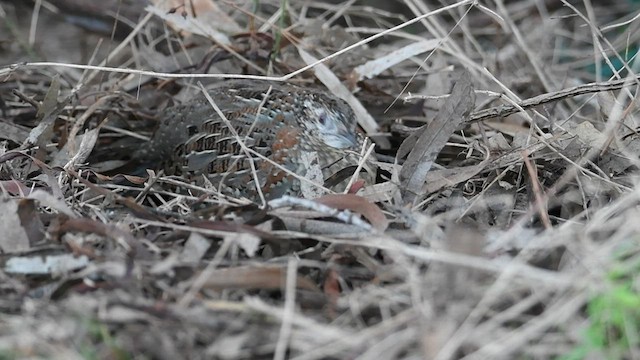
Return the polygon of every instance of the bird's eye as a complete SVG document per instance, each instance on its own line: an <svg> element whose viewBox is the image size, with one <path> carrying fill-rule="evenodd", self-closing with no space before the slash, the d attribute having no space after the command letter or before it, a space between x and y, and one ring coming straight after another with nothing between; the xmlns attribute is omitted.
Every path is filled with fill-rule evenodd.
<svg viewBox="0 0 640 360"><path fill-rule="evenodd" d="M325 125L326 121L327 121L327 117L326 113L321 113L318 118L318 120L321 125Z"/></svg>

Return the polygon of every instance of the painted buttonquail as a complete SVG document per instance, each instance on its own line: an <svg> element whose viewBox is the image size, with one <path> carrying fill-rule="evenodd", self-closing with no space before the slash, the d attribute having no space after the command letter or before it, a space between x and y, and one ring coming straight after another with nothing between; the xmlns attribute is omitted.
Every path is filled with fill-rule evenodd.
<svg viewBox="0 0 640 360"><path fill-rule="evenodd" d="M364 138L356 131L356 119L353 111L346 102L320 90L286 84L233 80L207 91L230 123L225 122L216 112L203 94L181 105L168 109L151 141L140 150L137 157L145 158L148 163L160 164L168 175L179 175L195 181L203 180L205 176L214 185L228 194L257 200L259 187L268 200L285 195L300 196L308 182L298 179L294 174L334 190L342 190L358 165ZM369 184L374 177L371 162L367 161L364 171L360 174ZM237 139L242 141L248 150L242 148ZM229 126L235 128L236 136Z"/></svg>

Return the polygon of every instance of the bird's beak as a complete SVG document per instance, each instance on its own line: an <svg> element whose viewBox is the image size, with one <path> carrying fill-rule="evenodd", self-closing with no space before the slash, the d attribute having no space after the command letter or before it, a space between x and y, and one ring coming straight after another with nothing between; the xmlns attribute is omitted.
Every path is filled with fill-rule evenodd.
<svg viewBox="0 0 640 360"><path fill-rule="evenodd" d="M337 134L331 137L327 143L331 146L335 148L341 149L357 147L358 143L357 139L355 135L351 133L340 133L342 134Z"/></svg>

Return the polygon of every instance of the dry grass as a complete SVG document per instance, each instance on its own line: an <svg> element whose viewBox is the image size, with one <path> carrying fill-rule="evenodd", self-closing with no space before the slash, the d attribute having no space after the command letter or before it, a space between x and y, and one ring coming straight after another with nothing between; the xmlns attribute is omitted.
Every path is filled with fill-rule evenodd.
<svg viewBox="0 0 640 360"><path fill-rule="evenodd" d="M9 65L0 67L0 241L0 358L29 357L58 358L383 359L640 358L639 227L640 192L636 186L640 149L636 122L638 5L635 1L496 1L347 3L252 1L222 2L195 1L170 13L166 8L127 7L117 0L100 2L107 8L93 13L70 0L22 4L0 1L0 61ZM379 169L376 184L369 184L357 195L334 196L318 203L286 198L266 205L158 172L136 172L126 167L131 151L147 140L167 107L230 75L320 85L351 103L363 130L375 143ZM106 22L107 41L63 22L60 14L72 14ZM110 12L118 9L131 28L113 30Z"/></svg>

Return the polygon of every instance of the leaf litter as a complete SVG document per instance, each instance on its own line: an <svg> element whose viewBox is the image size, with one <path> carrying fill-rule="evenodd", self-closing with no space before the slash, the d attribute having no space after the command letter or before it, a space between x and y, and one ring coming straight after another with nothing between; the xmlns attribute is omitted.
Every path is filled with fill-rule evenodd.
<svg viewBox="0 0 640 360"><path fill-rule="evenodd" d="M320 2L290 3L153 2L149 6L107 1L94 4L61 0L50 0L43 9L40 2L1 2L0 13L13 30L1 35L0 72L0 276L0 352L15 357L91 357L359 359L557 358L586 351L591 358L607 358L614 352L619 329L614 327L606 347L588 347L582 335L593 323L587 310L594 294L606 294L611 280L638 262L638 151L636 91L639 77L624 56L637 40L634 2L569 4L523 0L493 4L461 0L446 5L424 2L338 6ZM197 185L158 170L129 168L132 152L150 137L167 108L195 96L199 80L205 87L220 80L211 74L259 76L322 88L348 100L356 112L362 132L374 142L375 182L354 178L342 195L306 190L307 199L283 198L265 203L232 197L210 184ZM63 22L69 9L88 31ZM620 351L631 358L639 349L632 340ZM116 30L109 14L121 14ZM44 45L46 41L61 41L55 50ZM622 58L620 69L610 67Z"/></svg>

